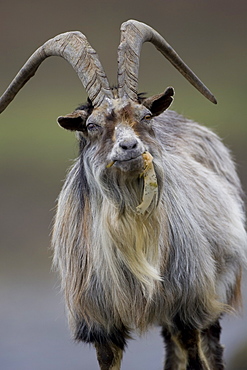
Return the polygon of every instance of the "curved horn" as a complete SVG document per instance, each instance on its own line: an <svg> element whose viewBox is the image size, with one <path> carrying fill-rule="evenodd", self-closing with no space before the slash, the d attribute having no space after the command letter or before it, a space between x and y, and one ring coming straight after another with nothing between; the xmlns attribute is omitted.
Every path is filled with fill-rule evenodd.
<svg viewBox="0 0 247 370"><path fill-rule="evenodd" d="M216 104L217 102L214 96L183 61L173 49L164 39L163 37L152 28L145 24L134 20L130 20L122 24L121 29L121 41L118 50L118 89L119 97L122 97L126 95L131 99L137 101L138 76L139 66L139 60L142 44L145 42L151 42L173 65L187 80L207 98L212 102Z"/></svg>
<svg viewBox="0 0 247 370"><path fill-rule="evenodd" d="M49 56L60 56L69 62L76 72L94 106L99 106L105 97L113 98L113 96L107 79L101 64L96 53L92 48L83 34L79 32L68 32L59 35L49 40L36 50L24 65L4 93L0 99L0 113L5 109L14 98L17 93L34 74L42 62Z"/></svg>

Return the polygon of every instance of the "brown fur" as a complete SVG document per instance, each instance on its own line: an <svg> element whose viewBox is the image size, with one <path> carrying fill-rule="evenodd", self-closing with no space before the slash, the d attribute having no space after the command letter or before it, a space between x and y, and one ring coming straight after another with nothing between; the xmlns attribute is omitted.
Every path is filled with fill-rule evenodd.
<svg viewBox="0 0 247 370"><path fill-rule="evenodd" d="M126 338L125 329L143 332L156 322L172 333L170 352L172 360L167 358L167 364L187 358L187 369L193 369L196 363L202 370L207 370L221 352L217 338L209 343L205 338L211 335L209 330L223 313L240 303L240 270L245 258L245 250L246 236L243 226L243 217L240 185L228 152L216 136L208 130L171 112L164 113L150 122L142 121L147 111L144 106L117 99L99 108L88 117L87 121L94 124L93 130L80 134L81 146L80 158L76 162L68 176L60 196L53 235L53 242L55 251L54 260L60 269L68 308L71 327L76 339L97 342L98 334L106 340L106 347L112 348L117 343L112 334L117 327L121 344ZM129 154L148 150L152 155L158 183L158 194L144 215L138 215L135 208L142 200L143 180L140 176L143 170L142 162L129 161ZM108 168L107 163L115 163ZM192 334L186 337L187 330ZM219 349L213 353L214 346ZM104 119L104 111L108 112Z"/></svg>

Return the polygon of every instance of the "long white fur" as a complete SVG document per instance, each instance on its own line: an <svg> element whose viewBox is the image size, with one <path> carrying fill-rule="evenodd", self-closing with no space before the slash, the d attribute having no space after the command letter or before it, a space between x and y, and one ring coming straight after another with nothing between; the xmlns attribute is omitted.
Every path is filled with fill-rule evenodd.
<svg viewBox="0 0 247 370"><path fill-rule="evenodd" d="M179 312L180 316L186 324L202 328L217 319L227 306L231 306L241 268L246 264L246 237L239 181L227 150L214 134L206 129L169 111L158 117L153 124L156 135L155 147L150 146L149 150L157 155L157 146L161 152L160 158L154 154L154 168L159 179L159 201L151 203L148 214L138 215L135 209L140 203L143 183L128 180L125 175L112 177L108 184L101 179L101 173L108 170L102 158L98 162L95 148L85 151L83 159L85 173L89 187L89 198L85 200L85 208L81 209L80 192L80 174L81 159L77 160L69 173L59 198L56 218L53 231L54 263L60 270L68 308L72 330L80 318L86 321L89 327L104 326L108 331L113 324L117 326L123 323L126 327L143 332L154 323L172 325L172 318ZM126 206L123 214L118 207L120 203Z"/></svg>

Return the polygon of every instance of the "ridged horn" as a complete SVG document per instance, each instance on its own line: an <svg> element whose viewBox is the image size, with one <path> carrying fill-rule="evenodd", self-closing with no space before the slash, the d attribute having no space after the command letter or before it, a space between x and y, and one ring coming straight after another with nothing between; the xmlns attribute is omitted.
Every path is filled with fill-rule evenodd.
<svg viewBox="0 0 247 370"><path fill-rule="evenodd" d="M39 66L47 57L54 56L59 56L68 61L70 65L74 68L88 95L94 106L99 106L105 97L112 98L113 95L101 64L97 55L93 48L92 48L83 34L79 32L68 32L59 35L49 40L36 50L24 65L1 97L0 100L0 113L8 106L18 92L35 73Z"/></svg>
<svg viewBox="0 0 247 370"><path fill-rule="evenodd" d="M121 38L118 50L118 91L119 97L127 96L131 99L135 101L137 100L138 79L139 65L139 61L142 44L145 42L151 42L171 63L194 87L213 103L216 104L217 102L214 96L209 90L183 61L174 50L159 33L149 26L143 23L134 20L130 20L122 24L121 29Z"/></svg>

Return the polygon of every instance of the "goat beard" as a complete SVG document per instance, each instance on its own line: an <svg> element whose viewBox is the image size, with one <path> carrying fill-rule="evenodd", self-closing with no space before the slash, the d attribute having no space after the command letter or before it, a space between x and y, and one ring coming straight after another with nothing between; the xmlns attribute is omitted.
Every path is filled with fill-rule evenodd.
<svg viewBox="0 0 247 370"><path fill-rule="evenodd" d="M129 318L129 308L138 298L138 302L145 302L147 310L160 287L161 273L166 262L165 242L167 238L162 215L162 205L153 201L149 208L150 212L143 214L136 213L136 208L141 202L143 187L143 179L138 176L130 178L124 174L116 171L106 172L105 168L98 166L93 169L84 168L84 180L88 183L84 188L84 202L81 202L82 182L81 163L79 159L69 174L60 196L53 236L53 243L55 250L54 261L62 272L62 285L64 290L69 311L73 317L78 313L84 317L92 318L92 306L98 305L91 302L92 297L98 297L99 291L97 287L101 285L102 302L114 302L114 307L108 311L113 312L116 317L121 310L123 317ZM102 323L106 322L101 315L101 310L95 309L94 320ZM143 314L133 319L137 326L144 325L139 323L143 318ZM158 186L161 190L161 179Z"/></svg>
<svg viewBox="0 0 247 370"><path fill-rule="evenodd" d="M155 196L145 214L139 214L136 209L142 201L145 184L143 176L138 175L134 177L113 168L100 171L101 172L93 178L97 179L99 196L94 197L95 209L94 219L99 218L97 221L99 227L95 229L95 235L93 239L101 241L106 260L108 260L107 265L116 267L116 263L112 261L113 255L118 257L122 262L143 285L150 294L154 287L154 281L161 280L160 275L159 257L160 215L159 207L157 205L157 196ZM117 274L117 270L112 272L113 276Z"/></svg>
<svg viewBox="0 0 247 370"><path fill-rule="evenodd" d="M156 174L154 169L153 162L152 164L153 159L152 155L148 152L144 152L142 155L144 167L143 172L138 176L143 177L144 181L143 193L142 202L136 208L137 213L139 214L143 214L146 212L155 196L157 195L158 191L158 187ZM114 165L114 161L113 161L108 164L107 164L106 168L110 168Z"/></svg>
<svg viewBox="0 0 247 370"><path fill-rule="evenodd" d="M101 171L96 171L96 175L94 178L98 179L99 188L103 195L107 197L110 202L118 209L120 214L123 214L126 210L140 214L148 213L152 213L157 204L158 198L158 186L156 174L152 161L153 157L149 153L145 152L143 158L147 156L149 157L148 161L144 159L144 167L143 171L139 173L123 172L116 168L111 168L112 164L107 166Z"/></svg>
<svg viewBox="0 0 247 370"><path fill-rule="evenodd" d="M107 198L108 202L116 209L120 216L128 212L136 213L136 207L140 204L142 197L144 186L144 180L139 176L134 178L129 176L127 174L114 169L110 175L110 177L108 173L103 174L100 180L100 188L103 196Z"/></svg>

